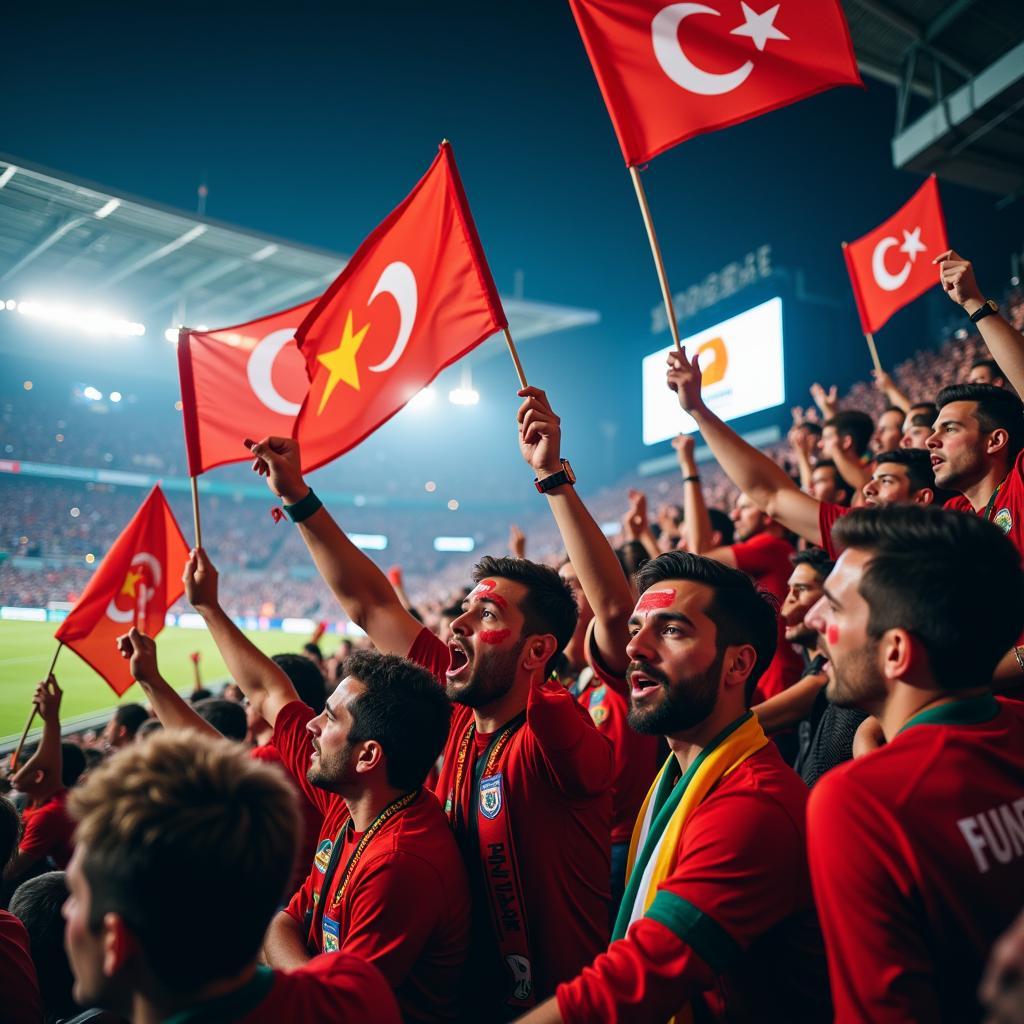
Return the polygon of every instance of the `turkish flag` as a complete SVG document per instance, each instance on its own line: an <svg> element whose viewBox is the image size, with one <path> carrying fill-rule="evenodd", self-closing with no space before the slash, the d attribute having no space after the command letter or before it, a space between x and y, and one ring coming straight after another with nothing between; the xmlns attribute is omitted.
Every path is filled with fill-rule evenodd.
<svg viewBox="0 0 1024 1024"><path fill-rule="evenodd" d="M194 477L218 465L250 459L241 442L246 438L272 435L291 436L294 421L308 390L305 363L294 339L295 331L316 304L314 300L245 324L209 332L190 332L179 337L178 360L189 474Z"/></svg>
<svg viewBox="0 0 1024 1024"><path fill-rule="evenodd" d="M949 248L936 178L933 174L903 208L878 227L854 242L844 245L844 253L864 333L873 333L883 326L894 313L917 298L937 283L937 274L931 260Z"/></svg>
<svg viewBox="0 0 1024 1024"><path fill-rule="evenodd" d="M55 632L55 638L73 650L101 676L120 697L132 684L128 661L116 649L115 639L135 625L150 636L156 636L164 626L166 612L183 593L182 577L189 549L160 487L155 486L94 573L71 612Z"/></svg>
<svg viewBox="0 0 1024 1024"><path fill-rule="evenodd" d="M314 469L351 449L390 418L442 370L508 323L482 250L449 144L443 142L437 157L407 198L369 235L302 324L296 334L311 386L295 425L305 472Z"/></svg>
<svg viewBox="0 0 1024 1024"><path fill-rule="evenodd" d="M710 0L706 3L667 3L663 0L569 0L613 123L627 165L640 164L695 135L733 125L839 85L862 85L844 15L837 0L785 0L771 5L770 0Z"/></svg>

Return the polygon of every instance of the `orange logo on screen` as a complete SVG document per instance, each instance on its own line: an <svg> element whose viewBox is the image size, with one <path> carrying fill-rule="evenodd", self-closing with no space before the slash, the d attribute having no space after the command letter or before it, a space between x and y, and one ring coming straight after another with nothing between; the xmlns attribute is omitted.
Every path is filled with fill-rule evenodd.
<svg viewBox="0 0 1024 1024"><path fill-rule="evenodd" d="M700 358L700 362L702 374L702 386L706 387L721 382L725 377L728 366L728 354L724 339L717 337L702 344L698 349L697 353ZM713 353L713 357L710 362L703 357L705 352Z"/></svg>

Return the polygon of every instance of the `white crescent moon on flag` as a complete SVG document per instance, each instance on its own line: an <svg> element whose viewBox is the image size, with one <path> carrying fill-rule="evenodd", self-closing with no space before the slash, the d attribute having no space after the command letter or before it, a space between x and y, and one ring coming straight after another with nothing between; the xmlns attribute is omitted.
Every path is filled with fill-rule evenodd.
<svg viewBox="0 0 1024 1024"><path fill-rule="evenodd" d="M285 415L296 416L300 410L300 404L288 401L277 391L272 382L272 372L275 361L282 348L294 337L295 328L285 328L270 333L255 346L250 355L247 364L247 374L250 387L263 404L272 411Z"/></svg>
<svg viewBox="0 0 1024 1024"><path fill-rule="evenodd" d="M412 332L418 306L418 295L416 278L411 268L404 262L397 261L389 264L381 273L367 303L368 306L380 295L386 293L392 295L398 307L400 319L398 331L392 350L384 360L375 366L367 367L372 372L379 373L388 371L396 364L403 354Z"/></svg>
<svg viewBox="0 0 1024 1024"><path fill-rule="evenodd" d="M135 554L129 566L144 565L149 566L153 582L153 588L147 588L144 582L139 584L146 590L146 603L155 593L155 587L159 586L162 578L162 570L161 563L152 554L143 551ZM115 622L124 623L132 621L135 616L135 607L123 610L116 607L116 595L110 602L106 611L106 615Z"/></svg>
<svg viewBox="0 0 1024 1024"><path fill-rule="evenodd" d="M885 256L889 249L898 244L898 240L891 236L882 239L875 248L872 257L872 270L876 283L883 289L887 291L894 291L902 287L908 278L911 271L911 263L908 259L901 271L895 275L889 273L885 266Z"/></svg>
<svg viewBox="0 0 1024 1024"><path fill-rule="evenodd" d="M679 27L684 20L694 14L705 14L719 16L720 12L703 4L687 2L672 4L662 9L652 20L651 29L654 53L663 71L676 84L685 90L699 95L714 96L726 94L742 85L754 68L753 62L749 60L732 72L717 74L708 72L694 65L684 52L679 37Z"/></svg>

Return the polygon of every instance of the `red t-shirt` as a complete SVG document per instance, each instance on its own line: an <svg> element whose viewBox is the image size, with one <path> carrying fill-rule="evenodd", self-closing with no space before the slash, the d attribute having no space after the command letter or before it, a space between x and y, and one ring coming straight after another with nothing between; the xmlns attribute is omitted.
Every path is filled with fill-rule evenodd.
<svg viewBox="0 0 1024 1024"><path fill-rule="evenodd" d="M324 816L324 826L310 873L287 907L287 913L303 927L308 913L326 898L322 925L311 938L310 953L343 951L360 956L380 969L394 989L406 1021L446 1021L458 1018L459 988L468 947L471 908L465 870L458 847L435 796L424 789L406 809L390 818L372 839L354 869L340 905L332 906L347 860L343 851L333 878L332 892L325 897L321 890L334 844L350 816L342 798L310 784L305 778L312 746L306 724L315 714L304 704L297 701L288 704L277 717L273 739L286 767Z"/></svg>
<svg viewBox="0 0 1024 1024"><path fill-rule="evenodd" d="M587 632L586 659L593 673L592 681L577 697L578 702L590 715L597 729L611 741L614 755L614 774L612 782L612 823L611 840L613 844L629 842L640 808L657 772L658 737L638 733L630 727L627 720L629 708L625 676L612 674L602 664L594 647L592 629Z"/></svg>
<svg viewBox="0 0 1024 1024"><path fill-rule="evenodd" d="M0 909L0 990L3 1006L0 1018L7 1024L42 1024L43 1018L42 1007L35 968L30 953L30 941L25 927L17 917L5 910Z"/></svg>
<svg viewBox="0 0 1024 1024"><path fill-rule="evenodd" d="M839 553L832 541L831 531L834 524L841 518L853 511L850 507L822 501L819 505L819 526L821 537L821 546L833 561L837 559Z"/></svg>
<svg viewBox="0 0 1024 1024"><path fill-rule="evenodd" d="M302 818L303 826L293 879L290 891L294 892L303 882L315 854L320 833L323 826L323 815L297 784L285 765L278 750L272 742L249 749L249 758L278 765L296 791Z"/></svg>
<svg viewBox="0 0 1024 1024"><path fill-rule="evenodd" d="M1024 556L1024 449L1018 455L1013 466L999 489L989 515L990 520L1000 527L1017 548ZM975 512L973 505L964 495L960 494L947 501L943 507L949 509L966 512ZM983 509L977 514L985 514Z"/></svg>
<svg viewBox="0 0 1024 1024"><path fill-rule="evenodd" d="M886 746L826 773L810 793L809 852L815 894L826 940L837 1022L951 1021L960 1024L981 1019L976 990L992 945L1024 905L1024 707L988 696L935 707L918 716Z"/></svg>
<svg viewBox="0 0 1024 1024"><path fill-rule="evenodd" d="M789 577L792 572L791 558L795 549L786 539L764 532L730 546L738 568L752 577L760 588L773 595L781 605L787 594ZM785 625L777 614L778 638L776 653L757 685L750 705L759 703L781 692L800 679L803 669L802 658L785 639Z"/></svg>
<svg viewBox="0 0 1024 1024"><path fill-rule="evenodd" d="M18 852L35 860L49 858L58 870L65 870L73 852L73 841L74 825L66 810L67 790L61 789L40 806L26 809L23 813L23 833Z"/></svg>
<svg viewBox="0 0 1024 1024"><path fill-rule="evenodd" d="M513 734L504 754L503 783L526 911L534 989L538 1002L552 995L557 984L576 975L608 943L609 931L612 748L572 697L562 686L549 682L530 688L524 725ZM475 912L474 960L466 977L475 1005L489 1007L479 1013L479 1020L500 1020L502 994L508 990L509 974L499 958L490 917L490 899L481 873L478 850L467 853ZM457 748L473 717L472 709L456 704L436 793L445 801L454 788ZM448 647L426 628L416 638L408 656L443 681L451 660ZM491 735L477 734L477 745L468 758L473 762L491 741ZM469 821L471 786L466 785L461 821Z"/></svg>
<svg viewBox="0 0 1024 1024"><path fill-rule="evenodd" d="M252 980L240 989L225 996L198 1005L169 1018L164 1024L188 1024L192 1021L230 1021L237 1024L324 1024L331 1021L340 1024L402 1024L399 1008L386 980L378 969L356 956L340 953L315 958L296 970L281 973L259 965Z"/></svg>
<svg viewBox="0 0 1024 1024"><path fill-rule="evenodd" d="M825 961L814 911L805 850L805 809L808 791L794 771L784 764L774 746L767 745L722 779L692 814L681 835L673 871L660 887L648 912L574 980L557 988L557 1003L566 1024L628 1021L661 1024L688 1003L703 1003L713 1020L790 1023L830 1020Z"/></svg>

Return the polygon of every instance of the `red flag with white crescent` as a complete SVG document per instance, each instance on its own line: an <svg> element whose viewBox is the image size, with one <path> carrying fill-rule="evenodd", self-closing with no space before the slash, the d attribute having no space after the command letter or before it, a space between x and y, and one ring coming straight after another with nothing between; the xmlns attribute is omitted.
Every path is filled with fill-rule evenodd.
<svg viewBox="0 0 1024 1024"><path fill-rule="evenodd" d="M369 235L299 328L296 338L306 363L310 387L293 432L301 446L304 471L311 471L351 449L395 414L441 371L508 323L480 243L449 144L444 142L431 166L406 199Z"/></svg>
<svg viewBox="0 0 1024 1024"><path fill-rule="evenodd" d="M704 2L669 3L664 0L568 0L592 64L627 165L637 165L694 136L736 124L839 85L862 85L846 21L838 0L750 0L708 0Z"/></svg>
<svg viewBox="0 0 1024 1024"><path fill-rule="evenodd" d="M134 625L150 636L156 636L163 628L167 611L183 593L182 577L189 550L160 486L155 486L113 545L87 584L75 606L56 631L55 638L73 650L97 672L120 697L133 683L128 664L116 648L115 639Z"/></svg>
<svg viewBox="0 0 1024 1024"><path fill-rule="evenodd" d="M939 276L931 261L949 248L936 177L932 175L903 207L877 228L844 247L844 253L864 333L873 333L882 327L894 313L917 298L936 284Z"/></svg>
<svg viewBox="0 0 1024 1024"><path fill-rule="evenodd" d="M192 331L179 337L178 359L189 475L195 476L222 464L249 460L249 456L242 443L246 437L291 436L295 419L309 388L304 362L294 339L295 332L316 303L316 299L283 311L240 325L207 332Z"/></svg>

